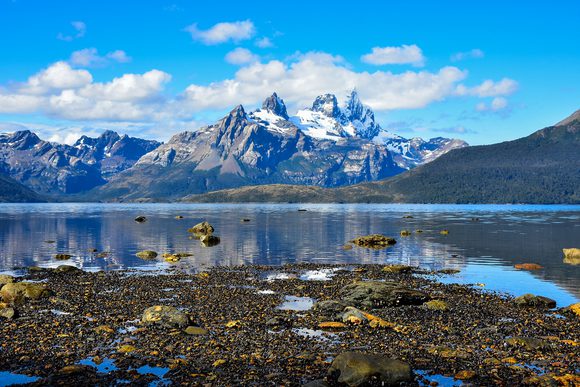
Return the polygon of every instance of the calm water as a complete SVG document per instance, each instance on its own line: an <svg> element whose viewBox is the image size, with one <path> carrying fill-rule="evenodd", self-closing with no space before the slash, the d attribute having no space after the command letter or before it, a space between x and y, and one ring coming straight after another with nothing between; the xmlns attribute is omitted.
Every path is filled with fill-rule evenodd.
<svg viewBox="0 0 580 387"><path fill-rule="evenodd" d="M0 272L14 271L14 268L33 265L52 267L64 263L51 258L57 253L67 253L75 256L67 262L87 270L116 270L124 268L161 269L170 266L161 259L150 262L135 257L136 251L148 249L162 252L189 252L195 255L175 264L189 272L213 265L268 264L276 265L293 262L348 263L403 263L431 269L454 268L461 270L461 274L444 278L447 282L482 283L488 289L505 291L517 295L529 292L554 297L561 306L580 300L580 265L564 264L561 248L580 247L580 206L416 205L302 205L258 204L254 205L142 204L0 204ZM398 242L394 247L379 251L357 248L346 251L341 248L349 239L370 233L379 233L395 236ZM222 241L220 245L209 248L201 247L199 241L190 239L186 229L205 219L213 224ZM525 262L540 263L545 269L533 272L515 271L512 265ZM425 233L399 238L401 229L422 229ZM99 258L88 249L111 252L107 258ZM139 225L133 219L138 215L145 215L150 220ZM440 235L441 229L449 229L449 235ZM412 215L413 219L404 219L403 215ZM251 222L241 222L241 218L248 218ZM185 219L174 219L179 214Z"/></svg>

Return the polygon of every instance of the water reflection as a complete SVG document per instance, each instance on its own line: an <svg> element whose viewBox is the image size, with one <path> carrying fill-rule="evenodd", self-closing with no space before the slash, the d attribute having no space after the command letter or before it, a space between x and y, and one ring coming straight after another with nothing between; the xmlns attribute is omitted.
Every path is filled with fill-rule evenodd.
<svg viewBox="0 0 580 387"><path fill-rule="evenodd" d="M580 206L476 206L454 205L289 205L95 204L0 204L0 271L30 265L55 266L64 263L53 258L56 253L70 253L74 258L64 262L89 270L111 270L129 267L148 269L170 266L160 258L149 263L134 256L138 250L154 250L161 253L187 252L194 254L174 265L192 271L211 265L268 264L277 265L290 262L352 263L401 263L433 269L454 268L462 270L464 279L476 281L478 273L502 272L506 282L501 289L520 293L527 287L519 282L529 282L530 292L541 285L564 300L580 297L580 267L564 264L561 248L578 246L580 239ZM379 233L397 237L398 244L380 251L357 248L344 251L343 246L349 239L370 233ZM222 242L215 247L204 247L187 233L188 228L203 220L211 222ZM531 273L513 272L512 265L521 262L540 263L546 269ZM406 237L398 236L402 229L425 231ZM144 223L136 223L134 217L144 214L149 220ZM92 249L109 252L108 256L102 257ZM442 229L449 229L449 235L440 235ZM510 280L518 283L511 287Z"/></svg>

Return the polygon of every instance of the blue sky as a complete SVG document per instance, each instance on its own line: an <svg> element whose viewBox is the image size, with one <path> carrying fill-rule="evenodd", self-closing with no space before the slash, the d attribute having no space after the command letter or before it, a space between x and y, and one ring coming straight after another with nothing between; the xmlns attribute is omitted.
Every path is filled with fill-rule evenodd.
<svg viewBox="0 0 580 387"><path fill-rule="evenodd" d="M317 94L332 92L342 98L350 88L357 87L363 101L373 107L382 126L407 137L457 136L473 144L485 144L518 138L558 121L580 108L580 5L579 1L486 2L432 1L384 2L359 1L338 6L335 2L294 1L290 2L80 1L0 0L0 132L28 127L39 132L46 139L70 141L82 134L96 134L108 128L133 135L167 140L172 133L210 123L241 102L248 110L257 107L270 92L277 91L292 111L308 105Z"/></svg>

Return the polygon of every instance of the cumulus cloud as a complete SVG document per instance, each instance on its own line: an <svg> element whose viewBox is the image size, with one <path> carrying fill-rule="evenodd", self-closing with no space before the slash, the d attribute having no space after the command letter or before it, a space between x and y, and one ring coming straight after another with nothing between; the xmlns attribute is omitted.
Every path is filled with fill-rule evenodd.
<svg viewBox="0 0 580 387"><path fill-rule="evenodd" d="M270 38L266 37L265 37L258 39L255 41L255 45L260 48L266 48L273 47L273 43Z"/></svg>
<svg viewBox="0 0 580 387"><path fill-rule="evenodd" d="M455 62L467 59L474 59L483 58L484 56L484 52L480 49L474 49L464 52L459 52L452 55L451 54L450 60L454 62Z"/></svg>
<svg viewBox="0 0 580 387"><path fill-rule="evenodd" d="M243 21L227 22L218 23L206 30L199 29L196 23L192 24L185 28L185 31L190 33L193 40L199 41L207 45L214 45L231 41L235 43L252 38L255 34L255 27L252 21L248 20Z"/></svg>
<svg viewBox="0 0 580 387"><path fill-rule="evenodd" d="M504 78L497 82L490 80L486 80L479 85L474 87L468 87L464 85L458 85L456 91L457 95L464 96L491 97L506 95L509 95L515 92L518 88L518 83L514 80L508 78Z"/></svg>
<svg viewBox="0 0 580 387"><path fill-rule="evenodd" d="M97 48L87 48L85 49L79 50L72 53L69 62L76 66L88 67L95 66L104 66L108 64L112 61L120 63L129 63L132 59L122 50L117 50L110 52L103 56L99 55Z"/></svg>
<svg viewBox="0 0 580 387"><path fill-rule="evenodd" d="M75 33L71 35L66 35L62 33L57 34L57 39L65 41L71 41L75 39L81 38L85 35L86 31L86 25L84 22L80 21L74 21L70 23L75 31Z"/></svg>
<svg viewBox="0 0 580 387"><path fill-rule="evenodd" d="M276 60L265 63L253 63L238 70L233 78L204 85L190 85L183 95L192 110L216 109L229 107L239 103L252 104L256 103L275 90L289 103L300 106L309 105L316 96L324 92L334 93L340 96L350 89L356 88L365 102L376 110L385 110L419 108L454 94L457 83L465 78L467 73L454 67L445 67L434 73L426 71L415 72L409 71L397 74L388 71L364 72L357 72L351 69L338 57L323 53L310 53L294 57L289 64Z"/></svg>
<svg viewBox="0 0 580 387"><path fill-rule="evenodd" d="M509 104L507 99L503 97L495 97L489 103L483 102L478 103L475 107L476 111L483 113L487 112L496 113L507 114L510 112L511 108Z"/></svg>
<svg viewBox="0 0 580 387"><path fill-rule="evenodd" d="M420 67L424 65L425 58L424 57L421 49L416 45L403 45L399 47L376 47L372 48L372 52L364 55L360 58L363 62L375 65L400 64L411 64Z"/></svg>
<svg viewBox="0 0 580 387"><path fill-rule="evenodd" d="M259 61L259 56L253 53L249 50L244 48L239 47L231 51L226 54L225 59L228 63L236 65L242 65Z"/></svg>
<svg viewBox="0 0 580 387"><path fill-rule="evenodd" d="M160 114L163 103L161 92L164 86L171 78L169 74L158 70L152 70L143 74L126 74L111 81L102 83L93 81L92 75L85 69L73 69L67 62L57 62L29 78L27 82L15 85L12 89L0 89L0 113L43 113L48 116L76 120L133 120L150 119Z"/></svg>

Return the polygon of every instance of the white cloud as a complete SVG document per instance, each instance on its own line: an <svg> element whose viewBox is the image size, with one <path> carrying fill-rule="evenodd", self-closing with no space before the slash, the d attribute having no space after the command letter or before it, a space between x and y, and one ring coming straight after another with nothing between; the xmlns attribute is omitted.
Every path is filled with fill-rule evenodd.
<svg viewBox="0 0 580 387"><path fill-rule="evenodd" d="M249 50L244 48L239 47L231 51L226 54L225 59L228 63L236 65L242 65L259 61L259 56L253 53Z"/></svg>
<svg viewBox="0 0 580 387"><path fill-rule="evenodd" d="M454 67L445 67L434 73L426 71L417 72L409 71L398 74L386 71L366 72L356 72L346 66L339 57L323 53L309 53L305 55L296 56L290 64L275 60L264 63L253 63L238 70L234 78L212 83L208 85L190 85L183 96L192 110L217 109L226 108L240 103L247 104L255 104L275 90L289 103L299 106L309 105L316 96L326 91L341 96L348 90L356 87L364 101L376 110L386 110L419 108L454 94L457 83L466 77L466 73Z"/></svg>
<svg viewBox="0 0 580 387"><path fill-rule="evenodd" d="M199 29L195 23L185 28L185 31L189 32L193 40L199 41L207 45L213 45L223 43L230 41L237 43L244 40L251 39L255 34L255 27L252 21L248 20L243 21L227 22L218 23L206 30Z"/></svg>
<svg viewBox="0 0 580 387"><path fill-rule="evenodd" d="M411 64L415 66L423 66L425 59L420 48L416 45L403 45L399 47L373 47L371 53L363 55L361 58L363 62L375 65L398 64Z"/></svg>
<svg viewBox="0 0 580 387"><path fill-rule="evenodd" d="M66 35L62 33L57 34L57 39L65 41L72 41L72 40L80 38L84 36L86 32L86 25L84 22L80 21L74 21L70 23L75 31L75 35Z"/></svg>
<svg viewBox="0 0 580 387"><path fill-rule="evenodd" d="M509 108L509 104L506 98L502 97L496 97L488 104L484 102L481 102L476 105L476 110L480 112L497 112L505 110Z"/></svg>
<svg viewBox="0 0 580 387"><path fill-rule="evenodd" d="M472 59L483 58L485 54L484 53L481 49L472 49L472 50L464 52L460 52L453 54L450 58L450 60L454 62L459 61L466 59Z"/></svg>
<svg viewBox="0 0 580 387"><path fill-rule="evenodd" d="M490 80L486 80L479 85L471 88L464 85L459 85L456 90L457 95L464 96L491 97L506 95L509 95L515 92L518 88L518 83L514 80L508 78L504 78L497 82Z"/></svg>
<svg viewBox="0 0 580 387"><path fill-rule="evenodd" d="M170 74L157 70L152 70L143 74L126 74L111 81L102 83L93 82L92 76L87 70L73 69L65 62L58 62L30 77L26 83L16 85L12 90L0 89L0 113L42 113L51 117L62 118L74 120L131 120L152 119L166 113L162 110L165 103L161 94L164 86L171 78Z"/></svg>
<svg viewBox="0 0 580 387"><path fill-rule="evenodd" d="M266 37L265 37L258 39L255 41L255 45L260 48L266 48L273 47L273 43L270 38Z"/></svg>
<svg viewBox="0 0 580 387"><path fill-rule="evenodd" d="M131 58L122 50L118 50L107 53L105 56L101 56L96 48L84 48L86 49L79 50L72 53L69 62L76 66L88 67L95 66L105 66L111 61L122 63L126 63L131 61Z"/></svg>

